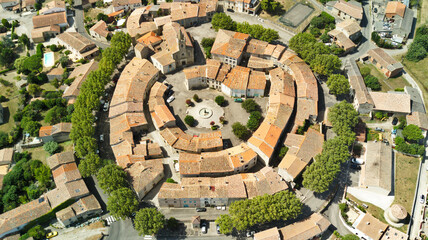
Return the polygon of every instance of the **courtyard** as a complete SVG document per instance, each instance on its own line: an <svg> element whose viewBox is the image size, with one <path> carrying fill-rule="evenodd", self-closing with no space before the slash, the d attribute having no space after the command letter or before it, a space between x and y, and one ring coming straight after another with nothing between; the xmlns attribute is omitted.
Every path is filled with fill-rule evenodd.
<svg viewBox="0 0 428 240"><path fill-rule="evenodd" d="M223 140L229 144L226 148L231 147L230 145L235 146L243 142L245 142L235 137L232 131L232 123L239 122L245 125L250 115L241 107L241 103L235 102L233 98L229 97L221 92L213 89L187 90L184 82L185 78L183 71L181 71L167 75L165 81L173 86L173 88L175 100L169 104L173 113L177 120L177 125L188 134L193 135L198 135L201 133L213 132L209 127L201 127L197 125L194 127L190 127L184 123L184 118L193 107L196 111L194 112L200 113L196 108L197 105L188 108L185 103L187 99L192 99L195 94L197 94L204 104L212 101L216 107L214 100L216 96L224 96L226 102L220 110L214 110L218 108L212 108L214 117L210 117L215 124L221 126L219 130L222 132ZM262 111L262 115L265 116L269 98L267 97L260 98L253 98L260 106ZM225 124L222 126L219 124L218 117L222 115L221 110L225 112L224 113ZM188 114L193 116L198 121L200 121L195 114ZM208 124L212 120L208 120Z"/></svg>

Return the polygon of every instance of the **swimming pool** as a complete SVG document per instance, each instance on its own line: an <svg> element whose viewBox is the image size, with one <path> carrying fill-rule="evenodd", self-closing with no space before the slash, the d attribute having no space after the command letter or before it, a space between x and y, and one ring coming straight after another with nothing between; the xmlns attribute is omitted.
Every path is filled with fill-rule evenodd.
<svg viewBox="0 0 428 240"><path fill-rule="evenodd" d="M50 67L54 65L54 53L52 52L47 52L49 53L45 53L44 56L44 66L46 67Z"/></svg>

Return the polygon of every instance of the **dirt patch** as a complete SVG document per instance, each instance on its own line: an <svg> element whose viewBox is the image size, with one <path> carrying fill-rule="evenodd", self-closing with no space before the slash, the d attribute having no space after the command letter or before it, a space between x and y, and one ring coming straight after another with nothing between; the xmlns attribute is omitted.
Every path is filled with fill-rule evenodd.
<svg viewBox="0 0 428 240"><path fill-rule="evenodd" d="M104 227L104 223L102 221L98 221L98 222L93 223L85 227L85 229L89 230L94 229L102 228Z"/></svg>
<svg viewBox="0 0 428 240"><path fill-rule="evenodd" d="M102 239L104 235L103 234L100 234L96 235L86 238L86 240L98 240Z"/></svg>

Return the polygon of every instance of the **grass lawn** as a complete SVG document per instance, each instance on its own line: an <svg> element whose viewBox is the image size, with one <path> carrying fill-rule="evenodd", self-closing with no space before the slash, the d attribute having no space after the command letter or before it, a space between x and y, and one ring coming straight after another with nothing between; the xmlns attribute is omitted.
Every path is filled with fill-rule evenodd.
<svg viewBox="0 0 428 240"><path fill-rule="evenodd" d="M46 83L40 86L43 90L50 91L57 91L57 89L49 82Z"/></svg>
<svg viewBox="0 0 428 240"><path fill-rule="evenodd" d="M90 17L93 21L97 22L97 15L100 13L104 13L104 11L100 9L95 8L91 8L86 12L84 14L85 19L86 17Z"/></svg>
<svg viewBox="0 0 428 240"><path fill-rule="evenodd" d="M406 86L411 86L404 77L401 76L388 79L385 75L378 70L374 65L370 64L364 64L359 62L357 63L360 69L363 67L369 67L371 70L370 74L377 78L378 78L379 81L381 85L381 91L384 92L393 91L396 89L401 89L405 87Z"/></svg>
<svg viewBox="0 0 428 240"><path fill-rule="evenodd" d="M281 16L298 2L300 2L301 1L289 0L275 0L281 4L282 10L282 13L276 14L277 15L272 15L263 10L261 10L260 17L271 21L277 21ZM281 12L281 11L279 11L277 12Z"/></svg>
<svg viewBox="0 0 428 240"><path fill-rule="evenodd" d="M395 163L396 161L395 170L396 168L395 185L395 196L394 203L398 203L405 207L405 208L409 214L411 213L417 178L419 167L420 160L421 159L407 156L397 153Z"/></svg>
<svg viewBox="0 0 428 240"><path fill-rule="evenodd" d="M382 132L376 131L373 129L367 128L367 141L370 141L379 140L379 133L380 133Z"/></svg>
<svg viewBox="0 0 428 240"><path fill-rule="evenodd" d="M418 12L417 25L417 27L421 25L422 24L428 23L428 0L422 0L420 1L421 7Z"/></svg>
<svg viewBox="0 0 428 240"><path fill-rule="evenodd" d="M50 155L44 150L43 146L39 146L41 147L32 148L28 148L24 150L27 151L30 153L31 153L32 159L36 159L41 161L45 164L47 164L46 160ZM66 151L72 151L73 149L73 144L71 140L69 141L58 144L60 145L60 150L61 152Z"/></svg>
<svg viewBox="0 0 428 240"><path fill-rule="evenodd" d="M402 55L399 55L395 56L396 60L403 62L401 63L404 65L405 69L414 79L417 82L423 93L424 101L428 103L428 81L425 80L427 75L428 75L428 57L418 62L413 62L406 60L408 59L403 58L403 61L400 60L402 59Z"/></svg>
<svg viewBox="0 0 428 240"><path fill-rule="evenodd" d="M0 131L6 132L7 133L11 131L16 124L13 118L18 109L18 98L14 98L10 100L2 103L3 108L8 108L8 115L9 113L8 119L5 119L7 122L1 125L0 126Z"/></svg>

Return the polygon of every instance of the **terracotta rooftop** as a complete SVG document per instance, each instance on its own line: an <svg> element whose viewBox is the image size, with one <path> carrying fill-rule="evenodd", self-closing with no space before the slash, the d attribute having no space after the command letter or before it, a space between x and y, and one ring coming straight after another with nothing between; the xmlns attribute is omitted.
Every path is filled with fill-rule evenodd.
<svg viewBox="0 0 428 240"><path fill-rule="evenodd" d="M374 103L374 110L376 110L388 112L394 112L405 113L409 114L411 111L411 104L410 97L408 94L402 93L396 93L390 92L392 93L376 92L369 92Z"/></svg>
<svg viewBox="0 0 428 240"><path fill-rule="evenodd" d="M158 36L157 35L157 34L153 32L148 32L150 33L147 33L138 39L137 40L138 42L143 43L147 45L154 45L159 44L162 40L162 38Z"/></svg>
<svg viewBox="0 0 428 240"><path fill-rule="evenodd" d="M223 84L231 89L246 90L250 73L250 69L248 68L243 67L239 66L237 66L231 70L224 81Z"/></svg>
<svg viewBox="0 0 428 240"><path fill-rule="evenodd" d="M343 12L348 15L356 19L361 20L363 17L363 9L361 5L361 3L360 2L358 7L358 1L357 4L356 4L342 0L340 0L335 3L334 8L338 9L339 11Z"/></svg>
<svg viewBox="0 0 428 240"><path fill-rule="evenodd" d="M347 61L345 65L345 69L346 69L351 88L353 89L355 93L355 97L358 103L359 104L363 104L367 103L373 105L374 103L372 98L368 91L363 78L357 65L354 61Z"/></svg>
<svg viewBox="0 0 428 240"><path fill-rule="evenodd" d="M82 178L82 177L80 173L75 162L73 162L69 163L63 164L58 167L52 171L52 175L57 186L58 185L68 182L71 182Z"/></svg>
<svg viewBox="0 0 428 240"><path fill-rule="evenodd" d="M124 170L128 173L130 183L134 189L138 195L141 191L146 191L154 186L153 185L154 179L156 179L163 175L164 168L162 163L162 159L158 159L154 160L141 161L134 163L129 167ZM140 198L143 196L139 196Z"/></svg>
<svg viewBox="0 0 428 240"><path fill-rule="evenodd" d="M380 48L376 48L368 51L367 54L375 60L379 64L384 68L392 72L393 71L397 69L403 68L403 65L399 62L393 58L383 50Z"/></svg>
<svg viewBox="0 0 428 240"><path fill-rule="evenodd" d="M292 240L311 239L314 237L319 235L325 231L331 224L327 219L318 213L313 213L310 217L302 221L296 222L292 224L286 226L280 229L283 239L284 240Z"/></svg>
<svg viewBox="0 0 428 240"><path fill-rule="evenodd" d="M359 230L372 239L380 239L388 227L388 225L384 223L383 223L368 213L366 213L355 228Z"/></svg>
<svg viewBox="0 0 428 240"><path fill-rule="evenodd" d="M72 48L81 53L83 53L88 48L96 48L96 44L79 33L75 32L65 32L61 34L56 37L61 40Z"/></svg>
<svg viewBox="0 0 428 240"><path fill-rule="evenodd" d="M67 151L65 152L57 153L47 158L47 165L51 168L49 169L54 169L61 165L75 162L73 151Z"/></svg>
<svg viewBox="0 0 428 240"><path fill-rule="evenodd" d="M385 11L385 15L397 15L403 18L406 9L406 5L398 1L388 1Z"/></svg>
<svg viewBox="0 0 428 240"><path fill-rule="evenodd" d="M274 65L273 60L266 59L257 57L253 55L252 55L248 61L247 67L253 69L262 70L266 69L270 69L274 67Z"/></svg>
<svg viewBox="0 0 428 240"><path fill-rule="evenodd" d="M217 34L214 44L212 47L211 53L230 57L235 59L239 58L242 54L244 50L248 40L250 36L247 34L239 33L220 29Z"/></svg>
<svg viewBox="0 0 428 240"><path fill-rule="evenodd" d="M412 114L408 115L406 115L406 121L408 125L411 124L413 124L424 130L428 130L428 119L426 114L425 113L417 112L412 112Z"/></svg>
<svg viewBox="0 0 428 240"><path fill-rule="evenodd" d="M110 33L107 28L107 24L102 20L99 20L95 25L90 28L90 31L94 31L95 32L101 36L106 38Z"/></svg>
<svg viewBox="0 0 428 240"><path fill-rule="evenodd" d="M86 79L89 74L90 73L95 70L98 69L98 62L97 62L93 60L92 61L86 64L84 64L75 68L71 73L69 77L68 76L69 79L74 78L74 80L70 86L66 88L65 92L63 93L63 97L76 97L79 95L81 86Z"/></svg>
<svg viewBox="0 0 428 240"><path fill-rule="evenodd" d="M176 120L174 116L166 105L158 105L154 107L154 111L155 112L151 113L153 120L154 118L155 124L159 127L157 128L162 128L167 124L173 121L175 126L175 120Z"/></svg>
<svg viewBox="0 0 428 240"><path fill-rule="evenodd" d="M348 37L356 33L361 31L361 27L360 26L357 22L352 19L345 19L345 20L341 22L336 24L336 28L339 29L343 29L346 33Z"/></svg>
<svg viewBox="0 0 428 240"><path fill-rule="evenodd" d="M38 28L45 27L53 25L66 24L67 22L66 12L57 12L59 13L54 13L46 15L43 15L33 16L32 22L33 20L33 27L34 29Z"/></svg>

